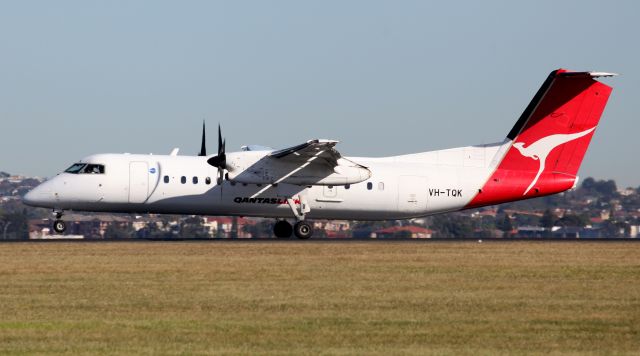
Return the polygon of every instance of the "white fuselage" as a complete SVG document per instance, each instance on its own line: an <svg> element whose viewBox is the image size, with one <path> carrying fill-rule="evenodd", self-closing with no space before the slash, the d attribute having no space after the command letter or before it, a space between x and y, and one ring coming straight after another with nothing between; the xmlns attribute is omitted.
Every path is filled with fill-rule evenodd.
<svg viewBox="0 0 640 356"><path fill-rule="evenodd" d="M60 220L63 210L211 215L228 215L294 218L298 221L293 228L297 238L311 237L312 228L304 219L339 219L372 220L402 219L497 204L559 193L576 186L578 170L607 102L612 88L593 79L614 74L601 72L575 72L560 69L552 71L503 141L495 144L472 146L383 158L343 157L335 148L337 140L313 139L298 145L277 150L247 146L240 152L228 152L219 126L217 154L206 157L204 126L200 156L104 154L90 156L26 194L23 199L26 204L55 209L57 218L53 229L64 232L64 223ZM288 222L280 221L274 225L274 235L281 237L290 236L292 228Z"/></svg>
<svg viewBox="0 0 640 356"><path fill-rule="evenodd" d="M27 204L60 210L211 215L228 215L290 218L294 217L291 207L287 204L284 184L248 184L224 180L221 185L216 184L217 169L205 163L208 157L123 154L99 154L86 157L80 162L104 165L104 174L82 174L62 173L47 181L25 196ZM349 219L370 220L403 219L462 209L468 204L482 187L510 145L510 140L497 144L465 147L384 158L353 157L348 159L367 167L372 175L360 183L344 185L316 185L305 187L292 197L295 203L306 202L310 211L305 216L311 219Z"/></svg>

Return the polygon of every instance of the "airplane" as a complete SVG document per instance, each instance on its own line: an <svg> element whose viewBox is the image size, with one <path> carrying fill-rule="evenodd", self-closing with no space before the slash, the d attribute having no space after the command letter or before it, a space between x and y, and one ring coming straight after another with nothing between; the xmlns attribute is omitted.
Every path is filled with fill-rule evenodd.
<svg viewBox="0 0 640 356"><path fill-rule="evenodd" d="M214 155L206 155L204 122L200 153L196 156L181 156L176 148L168 155L114 154L95 154L79 160L66 170L36 187L24 196L23 201L27 205L52 209L56 218L53 225L55 233L64 234L66 225L62 218L65 211L244 216L275 218L273 233L277 238L297 237L304 240L313 236L313 226L307 219L389 220L408 219L555 194L574 188L579 180L577 173L610 95L612 88L595 79L618 74L602 72L579 72L560 69L551 72L504 140L496 143L379 158L342 156L335 148L338 140L314 139L295 146L277 150L255 145L243 146L241 151L227 153L221 131L218 125L218 152Z"/></svg>

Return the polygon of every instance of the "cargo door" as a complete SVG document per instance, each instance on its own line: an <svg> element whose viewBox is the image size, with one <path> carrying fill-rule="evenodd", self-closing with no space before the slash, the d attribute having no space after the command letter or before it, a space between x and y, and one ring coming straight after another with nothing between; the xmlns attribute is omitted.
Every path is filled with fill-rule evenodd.
<svg viewBox="0 0 640 356"><path fill-rule="evenodd" d="M427 177L411 176L400 176L398 190L398 207L400 211L411 212L422 212L426 211L427 205Z"/></svg>

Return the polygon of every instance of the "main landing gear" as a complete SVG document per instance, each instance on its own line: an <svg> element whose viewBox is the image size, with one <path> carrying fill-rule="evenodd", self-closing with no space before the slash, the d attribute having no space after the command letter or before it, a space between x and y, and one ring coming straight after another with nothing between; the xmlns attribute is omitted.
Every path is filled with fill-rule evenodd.
<svg viewBox="0 0 640 356"><path fill-rule="evenodd" d="M297 221L293 226L285 220L278 220L274 226L274 235L279 238L288 238L293 234L300 239L309 239L313 234L313 225L305 220L305 214L310 211L305 196L299 196L299 206L297 206L292 198L288 198L287 202L291 209Z"/></svg>
<svg viewBox="0 0 640 356"><path fill-rule="evenodd" d="M293 231L293 228L291 224L285 220L278 220L274 225L273 232L274 230L274 235L278 238L288 238L292 235Z"/></svg>
<svg viewBox="0 0 640 356"><path fill-rule="evenodd" d="M305 221L297 221L293 228L294 232L294 234L300 239L309 239L313 234L313 228L311 224L309 222Z"/></svg>
<svg viewBox="0 0 640 356"><path fill-rule="evenodd" d="M66 224L62 219L62 215L63 215L62 211L54 211L55 216L55 220L53 224L53 228L55 232L59 234L63 234L66 230Z"/></svg>
<svg viewBox="0 0 640 356"><path fill-rule="evenodd" d="M274 225L274 235L279 238L289 238L293 234L300 239L309 239L313 234L313 226L308 222L303 220L297 222L292 226L288 221L284 220L278 220Z"/></svg>

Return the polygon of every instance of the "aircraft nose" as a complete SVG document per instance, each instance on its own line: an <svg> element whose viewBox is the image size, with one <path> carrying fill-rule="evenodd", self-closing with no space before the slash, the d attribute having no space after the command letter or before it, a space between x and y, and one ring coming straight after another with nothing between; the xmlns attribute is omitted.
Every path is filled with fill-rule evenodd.
<svg viewBox="0 0 640 356"><path fill-rule="evenodd" d="M48 203L52 203L52 198L49 189L44 189L41 185L34 188L26 194L22 198L23 203L30 206L39 207L48 207Z"/></svg>
<svg viewBox="0 0 640 356"><path fill-rule="evenodd" d="M33 189L25 194L22 199L23 203L30 206L35 206L35 205L37 202L37 197L36 199L37 194L36 193L37 187Z"/></svg>

